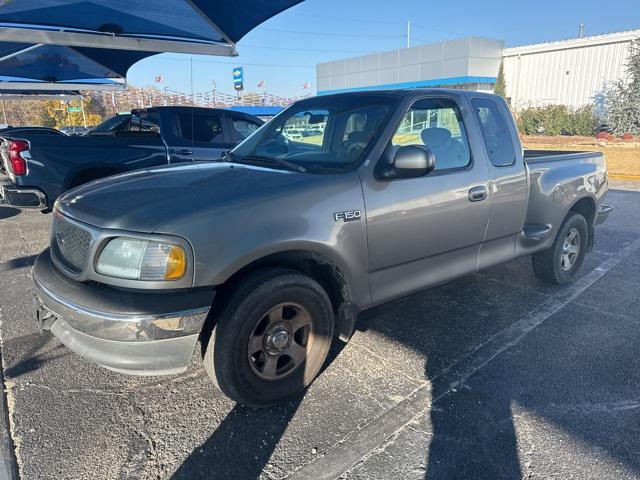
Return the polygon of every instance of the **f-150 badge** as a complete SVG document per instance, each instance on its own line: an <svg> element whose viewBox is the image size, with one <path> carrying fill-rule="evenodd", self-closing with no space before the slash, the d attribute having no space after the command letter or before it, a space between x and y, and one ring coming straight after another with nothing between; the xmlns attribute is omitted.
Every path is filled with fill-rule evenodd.
<svg viewBox="0 0 640 480"><path fill-rule="evenodd" d="M334 213L334 221L341 221L347 222L356 221L361 219L361 210L355 210L351 211L338 212Z"/></svg>

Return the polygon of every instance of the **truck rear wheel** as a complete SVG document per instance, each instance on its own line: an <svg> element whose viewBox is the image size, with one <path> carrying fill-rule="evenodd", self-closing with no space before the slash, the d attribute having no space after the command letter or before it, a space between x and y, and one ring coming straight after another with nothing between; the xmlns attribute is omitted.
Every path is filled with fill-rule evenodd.
<svg viewBox="0 0 640 480"><path fill-rule="evenodd" d="M580 213L571 213L565 220L551 248L546 251L534 254L532 258L533 269L536 276L546 283L560 285L574 282L584 261L589 243L589 232L586 219Z"/></svg>
<svg viewBox="0 0 640 480"><path fill-rule="evenodd" d="M283 401L304 389L315 379L326 359L333 337L334 316L331 302L326 292L315 280L294 270L277 268L257 271L239 282L235 287L218 317L203 359L205 369L216 386L227 396L241 404L253 407L266 407Z"/></svg>

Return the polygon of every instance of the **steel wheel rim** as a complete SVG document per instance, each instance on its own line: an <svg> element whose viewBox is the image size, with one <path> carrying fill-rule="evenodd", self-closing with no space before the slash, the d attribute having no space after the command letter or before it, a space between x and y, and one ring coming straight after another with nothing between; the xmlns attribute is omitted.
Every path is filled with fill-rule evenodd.
<svg viewBox="0 0 640 480"><path fill-rule="evenodd" d="M575 228L572 228L567 234L564 241L560 258L560 262L561 268L565 271L571 270L575 264L580 254L581 244L581 239L579 231Z"/></svg>
<svg viewBox="0 0 640 480"><path fill-rule="evenodd" d="M313 320L308 310L299 304L291 302L285 302L275 306L259 317L251 333L248 343L248 360L253 371L260 379L268 381L277 381L289 376L304 363L313 342Z"/></svg>

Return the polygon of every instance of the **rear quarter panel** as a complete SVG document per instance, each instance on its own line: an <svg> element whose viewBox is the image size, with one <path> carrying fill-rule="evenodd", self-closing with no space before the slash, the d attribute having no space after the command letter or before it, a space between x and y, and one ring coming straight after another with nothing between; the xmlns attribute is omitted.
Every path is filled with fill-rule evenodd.
<svg viewBox="0 0 640 480"><path fill-rule="evenodd" d="M36 136L25 139L29 142L31 158L28 162L28 175L16 179L17 184L23 186L37 186L46 192L48 198L54 199L69 187L77 175L89 169L111 169L115 172L120 171L128 171L166 163L166 150L161 139L144 137L80 136L73 137L55 136Z"/></svg>
<svg viewBox="0 0 640 480"><path fill-rule="evenodd" d="M550 246L564 220L574 205L583 198L590 198L594 203L597 212L608 188L605 157L599 153L587 152L583 153L556 154L534 158L526 161L530 179L530 192L525 224L551 225L552 235L536 249L541 250Z"/></svg>

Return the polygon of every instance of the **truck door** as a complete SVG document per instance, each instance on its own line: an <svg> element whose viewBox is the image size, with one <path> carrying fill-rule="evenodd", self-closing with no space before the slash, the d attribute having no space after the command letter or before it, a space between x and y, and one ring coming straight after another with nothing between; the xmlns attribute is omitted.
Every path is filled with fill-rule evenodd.
<svg viewBox="0 0 640 480"><path fill-rule="evenodd" d="M81 138L91 138L89 145L93 145L97 149L101 148L103 142L109 153L108 158L104 163L117 165L119 169L128 170L147 168L166 164L166 150L160 134L160 130L157 112L153 110L134 111L131 115L123 116L125 121L114 126L112 133L107 131L105 135L99 134ZM98 154L97 158L93 156L82 160L96 160L105 155ZM78 144L76 155L80 154L82 145Z"/></svg>
<svg viewBox="0 0 640 480"><path fill-rule="evenodd" d="M389 180L374 178L363 182L369 252L369 274L373 302L380 302L476 271L479 250L484 238L489 216L488 190L490 177L485 161L476 161L474 153L482 144L474 135L472 149L467 126L475 124L470 108L461 109L452 98L439 96L418 100L408 109L385 151L382 161L388 161L402 145L425 145L435 154L436 169L425 177Z"/></svg>
<svg viewBox="0 0 640 480"><path fill-rule="evenodd" d="M490 99L486 97L480 97L470 100L480 128L485 148L478 154L485 157L490 173L491 209L485 241L479 255L479 268L485 268L512 259L515 255L515 247L518 235L522 230L528 202L528 180L516 127L508 108L503 101Z"/></svg>
<svg viewBox="0 0 640 480"><path fill-rule="evenodd" d="M231 133L222 116L219 112L194 109L184 109L175 115L175 131L172 138L168 138L170 158L171 163L198 161L216 161L220 159L224 151L228 150L234 146Z"/></svg>

